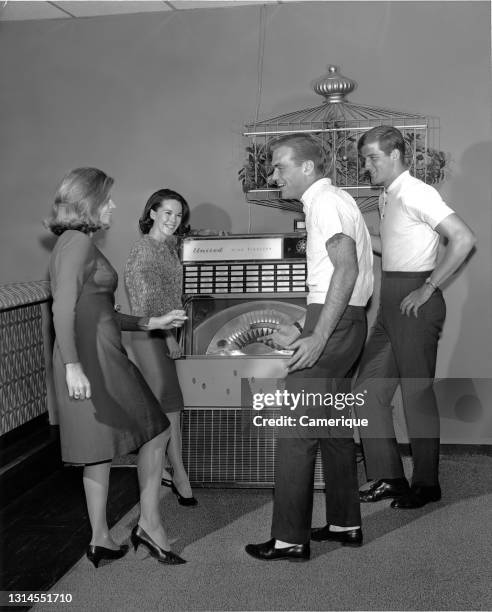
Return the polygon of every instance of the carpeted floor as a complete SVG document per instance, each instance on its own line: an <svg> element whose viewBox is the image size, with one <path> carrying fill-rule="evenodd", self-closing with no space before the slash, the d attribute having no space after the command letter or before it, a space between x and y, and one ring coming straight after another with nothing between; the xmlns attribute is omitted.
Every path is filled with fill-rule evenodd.
<svg viewBox="0 0 492 612"><path fill-rule="evenodd" d="M362 505L365 545L359 549L339 547L336 543L313 543L310 563L262 562L245 555L244 544L269 540L271 512L271 490L195 489L200 505L195 508L181 508L168 489L163 489L162 509L170 534L177 539L172 548L189 561L185 565L172 567L158 564L154 559L131 552L123 559L96 569L83 557L53 588L52 593L71 593L74 601L66 608L72 611L103 611L287 610L492 610L491 557L492 457L478 455L442 458L441 479L443 500L418 510L398 511L391 509L388 501ZM112 530L116 541L125 542L139 515L136 506ZM323 493L316 490L312 524L323 525ZM53 609L47 604L36 606L36 610Z"/></svg>

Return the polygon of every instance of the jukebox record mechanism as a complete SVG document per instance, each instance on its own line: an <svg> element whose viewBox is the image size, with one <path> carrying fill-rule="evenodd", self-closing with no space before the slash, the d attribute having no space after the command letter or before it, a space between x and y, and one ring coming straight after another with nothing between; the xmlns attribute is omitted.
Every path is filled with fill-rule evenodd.
<svg viewBox="0 0 492 612"><path fill-rule="evenodd" d="M216 332L207 348L206 355L228 356L241 355L290 355L292 351L281 349L276 349L259 340L272 334L280 324L290 324L293 317L274 309L265 309L263 310L256 310L244 313L231 319Z"/></svg>

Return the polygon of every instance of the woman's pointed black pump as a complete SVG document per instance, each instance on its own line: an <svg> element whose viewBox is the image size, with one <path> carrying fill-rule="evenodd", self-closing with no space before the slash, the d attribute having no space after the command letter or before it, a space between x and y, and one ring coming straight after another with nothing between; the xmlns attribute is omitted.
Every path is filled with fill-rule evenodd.
<svg viewBox="0 0 492 612"><path fill-rule="evenodd" d="M110 549L100 546L93 545L89 545L86 553L87 557L94 565L97 568L101 560L115 560L121 558L126 555L129 549L129 545L122 545L117 550Z"/></svg>
<svg viewBox="0 0 492 612"><path fill-rule="evenodd" d="M161 485L171 488L172 491L176 496L179 504L185 506L189 506L189 507L198 505L198 502L195 497L185 497L180 494L172 480L165 478L161 478Z"/></svg>
<svg viewBox="0 0 492 612"><path fill-rule="evenodd" d="M151 556L157 559L161 563L169 564L173 565L186 563L186 560L171 551L167 551L158 546L150 536L138 525L134 527L131 533L131 541L136 552L139 545L141 544L147 548Z"/></svg>

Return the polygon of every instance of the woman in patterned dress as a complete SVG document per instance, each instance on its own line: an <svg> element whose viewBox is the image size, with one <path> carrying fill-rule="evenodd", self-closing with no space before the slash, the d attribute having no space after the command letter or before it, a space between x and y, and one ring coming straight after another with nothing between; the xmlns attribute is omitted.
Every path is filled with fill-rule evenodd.
<svg viewBox="0 0 492 612"><path fill-rule="evenodd" d="M142 544L161 562L171 564L184 563L183 559L170 551L169 540L159 514L158 503L163 454L162 449L168 434L169 422L140 372L129 359L121 343L121 330L139 330L170 329L181 326L186 318L183 310L174 310L165 315L147 318L120 314L114 310L114 294L117 284L117 273L91 238L96 230L109 228L115 204L111 198L112 178L96 168L77 168L66 175L58 188L51 216L45 224L58 237L49 264L53 303L53 319L56 336L53 357L55 384L59 417L62 458L68 464L83 465L83 480L92 536L87 552L88 559L97 567L100 561L121 558L129 548L116 544L109 533L106 512L110 468L113 457L138 449L138 475L140 487L140 519L130 535L135 548Z"/></svg>
<svg viewBox="0 0 492 612"><path fill-rule="evenodd" d="M169 189L161 189L151 195L145 206L139 221L142 236L131 249L125 268L125 282L132 313L138 316L154 316L157 312L181 308L182 280L182 267L178 253L176 232L186 223L189 216L189 208L185 199L178 193ZM197 506L182 459L180 418L183 407L183 400L174 361L181 356L181 350L172 331L157 331L142 335L133 334L132 345L139 368L159 401L171 424L171 435L166 451L172 470L172 477L164 470L162 476L162 484L171 487L181 505Z"/></svg>

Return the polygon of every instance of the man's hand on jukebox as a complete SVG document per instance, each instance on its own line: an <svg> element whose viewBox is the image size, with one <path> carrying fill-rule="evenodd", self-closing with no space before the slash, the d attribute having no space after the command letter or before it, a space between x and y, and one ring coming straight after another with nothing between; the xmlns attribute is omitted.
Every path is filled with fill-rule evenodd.
<svg viewBox="0 0 492 612"><path fill-rule="evenodd" d="M290 348L289 345L297 339L301 333L298 327L293 324L278 324L275 330L271 334L258 338L258 341L266 344L276 349L281 349Z"/></svg>
<svg viewBox="0 0 492 612"><path fill-rule="evenodd" d="M317 335L313 332L313 333L303 338L300 338L290 344L287 348L294 350L294 354L287 363L288 371L292 372L296 370L308 368L312 367L318 360L325 347L327 340Z"/></svg>

